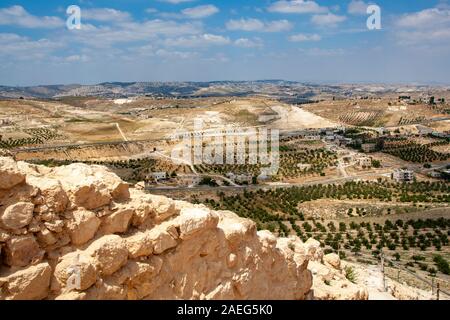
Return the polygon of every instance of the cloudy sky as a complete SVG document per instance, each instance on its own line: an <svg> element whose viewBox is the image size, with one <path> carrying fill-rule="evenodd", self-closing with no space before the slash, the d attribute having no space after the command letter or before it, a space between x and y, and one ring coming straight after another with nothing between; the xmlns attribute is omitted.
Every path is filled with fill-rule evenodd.
<svg viewBox="0 0 450 320"><path fill-rule="evenodd" d="M68 84L73 83L89 84L111 81L196 81L278 79L319 82L359 82L450 83L450 1L446 0L314 0L224 0L218 1L196 0L57 0L36 1L29 0L1 0L0 8L0 85ZM370 4L376 4L381 8L382 30L367 30L366 21L369 16L365 11ZM71 4L81 7L81 29L69 30L66 25L67 9Z"/></svg>

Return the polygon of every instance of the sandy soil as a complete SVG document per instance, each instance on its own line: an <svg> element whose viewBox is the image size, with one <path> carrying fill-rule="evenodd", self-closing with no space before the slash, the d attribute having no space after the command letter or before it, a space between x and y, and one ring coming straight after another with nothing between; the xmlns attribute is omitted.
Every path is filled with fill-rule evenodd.
<svg viewBox="0 0 450 320"><path fill-rule="evenodd" d="M281 118L282 119L278 120L271 124L271 127L276 128L285 129L289 129L293 130L296 129L319 128L323 128L336 126L337 124L319 116L313 113L300 108L295 106L272 106L271 108L278 113Z"/></svg>

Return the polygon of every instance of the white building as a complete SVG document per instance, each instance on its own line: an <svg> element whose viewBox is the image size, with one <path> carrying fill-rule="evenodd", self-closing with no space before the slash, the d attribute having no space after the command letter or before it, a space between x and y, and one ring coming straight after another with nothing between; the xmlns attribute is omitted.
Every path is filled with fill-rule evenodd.
<svg viewBox="0 0 450 320"><path fill-rule="evenodd" d="M398 169L394 171L392 175L392 178L398 182L409 182L414 180L415 175L413 171L405 169Z"/></svg>
<svg viewBox="0 0 450 320"><path fill-rule="evenodd" d="M303 138L306 140L320 140L321 138L321 136L319 135L307 135Z"/></svg>
<svg viewBox="0 0 450 320"><path fill-rule="evenodd" d="M358 162L359 166L364 167L371 167L372 165L372 158L370 157L362 157L358 159Z"/></svg>
<svg viewBox="0 0 450 320"><path fill-rule="evenodd" d="M193 186L197 186L201 181L201 176L200 176L192 174L190 175L179 175L178 174L177 179L179 186L186 186L188 187Z"/></svg>
<svg viewBox="0 0 450 320"><path fill-rule="evenodd" d="M160 180L166 180L167 178L167 173L165 172L153 172L149 174L148 178L155 180L156 182Z"/></svg>

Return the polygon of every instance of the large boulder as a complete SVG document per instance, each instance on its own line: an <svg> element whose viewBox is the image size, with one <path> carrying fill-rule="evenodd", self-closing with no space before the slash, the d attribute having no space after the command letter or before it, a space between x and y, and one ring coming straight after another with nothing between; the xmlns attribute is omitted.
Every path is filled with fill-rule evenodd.
<svg viewBox="0 0 450 320"><path fill-rule="evenodd" d="M216 228L219 220L218 216L210 210L205 208L186 208L181 210L180 215L178 219L179 222L180 236L181 239L185 239L202 230Z"/></svg>
<svg viewBox="0 0 450 320"><path fill-rule="evenodd" d="M72 213L72 218L68 224L69 231L71 240L74 245L81 245L86 243L94 237L99 227L101 222L94 212L89 211L84 209L78 209Z"/></svg>
<svg viewBox="0 0 450 320"><path fill-rule="evenodd" d="M72 164L68 166L58 167L53 170L52 176L60 180L64 189L68 194L70 199L75 205L83 207L89 210L96 209L109 204L112 199L123 201L129 198L129 186L124 182L115 174L109 171L105 167L99 166L90 166L83 164Z"/></svg>
<svg viewBox="0 0 450 320"><path fill-rule="evenodd" d="M16 162L12 158L0 157L0 189L10 189L19 184L25 181L25 176L19 169Z"/></svg>
<svg viewBox="0 0 450 320"><path fill-rule="evenodd" d="M87 255L91 256L94 260L98 270L99 270L101 275L105 276L110 275L119 270L122 266L126 264L128 257L128 252L125 240L123 240L120 236L116 235L107 235L98 239L91 244L85 251Z"/></svg>
<svg viewBox="0 0 450 320"><path fill-rule="evenodd" d="M0 282L4 281L5 283L0 294L0 299L13 300L40 300L46 298L48 294L52 270L48 263L43 263L14 272L3 278L0 277Z"/></svg>
<svg viewBox="0 0 450 320"><path fill-rule="evenodd" d="M64 212L68 204L69 199L61 184L59 180L55 179L51 179L43 176L36 176L28 175L27 178L27 183L32 186L36 188L40 191L40 201L48 207L52 211L56 213L60 213Z"/></svg>
<svg viewBox="0 0 450 320"><path fill-rule="evenodd" d="M153 239L149 236L149 232L139 232L126 238L126 246L128 250L130 258L134 259L137 258L151 255L153 252Z"/></svg>
<svg viewBox="0 0 450 320"><path fill-rule="evenodd" d="M121 208L107 216L102 219L102 225L101 229L104 234L109 234L122 233L127 232L132 216L133 218L134 210L129 208Z"/></svg>
<svg viewBox="0 0 450 320"><path fill-rule="evenodd" d="M7 207L3 213L0 218L1 221L4 226L10 229L19 229L25 227L29 225L33 217L34 208L34 204L29 202L18 202Z"/></svg>
<svg viewBox="0 0 450 320"><path fill-rule="evenodd" d="M6 242L5 253L6 258L5 261L9 266L19 267L23 267L28 265L33 262L38 261L41 259L44 253L41 249L33 235L28 234L23 236L13 236Z"/></svg>
<svg viewBox="0 0 450 320"><path fill-rule="evenodd" d="M325 264L330 266L338 270L342 269L341 268L341 261L339 257L336 253L329 253L331 254L324 255L323 260Z"/></svg>
<svg viewBox="0 0 450 320"><path fill-rule="evenodd" d="M139 232L127 238L126 239L126 244L130 257L134 259L135 258L148 256L152 254L158 255L178 245L178 234L175 227L169 224L163 224L145 232Z"/></svg>
<svg viewBox="0 0 450 320"><path fill-rule="evenodd" d="M97 279L97 272L94 258L93 258L82 252L75 251L62 257L60 262L57 265L54 272L57 289L63 288L69 291L73 290L84 291L94 285Z"/></svg>
<svg viewBox="0 0 450 320"><path fill-rule="evenodd" d="M171 199L161 196L153 195L152 194L150 198L153 209L156 221L160 223L175 215L179 213L179 209L177 209L175 201Z"/></svg>
<svg viewBox="0 0 450 320"><path fill-rule="evenodd" d="M257 230L255 222L249 219L242 218L233 213L228 211L221 212L219 227L223 232L227 241L228 241L229 246L233 248L238 247L240 243L245 239L249 240L253 238L257 235Z"/></svg>

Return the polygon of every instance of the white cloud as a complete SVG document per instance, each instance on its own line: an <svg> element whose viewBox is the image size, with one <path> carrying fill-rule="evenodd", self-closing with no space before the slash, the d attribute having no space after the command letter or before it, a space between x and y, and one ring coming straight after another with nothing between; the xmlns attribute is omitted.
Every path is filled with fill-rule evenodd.
<svg viewBox="0 0 450 320"><path fill-rule="evenodd" d="M70 55L72 56L68 56L63 59L67 62L87 62L89 61L89 57L86 55Z"/></svg>
<svg viewBox="0 0 450 320"><path fill-rule="evenodd" d="M220 35L208 34L204 34L200 35L195 35L188 37L184 37L173 39L165 39L164 44L168 46L181 47L204 47L214 45L226 45L231 43L231 41L228 37L224 37Z"/></svg>
<svg viewBox="0 0 450 320"><path fill-rule="evenodd" d="M267 22L264 22L258 19L250 18L251 19L230 20L225 24L228 30L234 31L238 30L245 31L271 32L278 32L291 30L293 26L288 20L279 20Z"/></svg>
<svg viewBox="0 0 450 320"><path fill-rule="evenodd" d="M212 5L202 5L200 6L199 6L182 10L182 14L188 17L188 18L197 19L208 17L215 14L219 12L219 10L216 6Z"/></svg>
<svg viewBox="0 0 450 320"><path fill-rule="evenodd" d="M346 16L341 16L330 13L323 15L315 15L311 18L311 22L316 25L319 26L324 26L335 27L340 23L346 20Z"/></svg>
<svg viewBox="0 0 450 320"><path fill-rule="evenodd" d="M446 9L430 8L431 9L426 9L419 12L404 15L399 18L397 22L397 26L405 28L430 28L435 27L441 25L450 25L450 10Z"/></svg>
<svg viewBox="0 0 450 320"><path fill-rule="evenodd" d="M347 10L349 14L356 15L366 15L367 13L367 9L369 5L369 3L365 3L364 1L360 0L352 0L349 4Z"/></svg>
<svg viewBox="0 0 450 320"><path fill-rule="evenodd" d="M147 8L145 11L146 13L153 14L158 12L158 9L154 8Z"/></svg>
<svg viewBox="0 0 450 320"><path fill-rule="evenodd" d="M83 24L81 29L70 34L70 41L74 40L93 47L102 48L109 47L114 44L148 40L157 38L159 36L166 36L171 37L178 36L199 34L203 28L200 23L178 23L173 21L169 21L156 19L140 23L134 22L124 22L114 26L114 28L107 26L98 27L88 24Z"/></svg>
<svg viewBox="0 0 450 320"><path fill-rule="evenodd" d="M294 13L298 14L311 13L321 13L328 12L328 8L320 6L319 4L314 1L302 0L296 0L288 1L282 0L284 1L278 1L269 6L268 10L269 12L286 13Z"/></svg>
<svg viewBox="0 0 450 320"><path fill-rule="evenodd" d="M418 31L401 31L396 34L399 39L399 43L403 45L410 45L430 43L443 44L448 44L450 40L450 29L449 28L445 29L436 30Z"/></svg>
<svg viewBox="0 0 450 320"><path fill-rule="evenodd" d="M342 56L347 54L346 50L340 48L334 49L329 49L315 48L305 49L301 48L303 49L299 49L299 51L307 55L316 57L320 56L323 57L338 56Z"/></svg>
<svg viewBox="0 0 450 320"><path fill-rule="evenodd" d="M32 15L25 10L22 6L16 5L11 7L0 9L0 25L10 25L22 27L27 28L56 28L63 27L65 23L63 20L58 17L54 17L46 16L40 17Z"/></svg>
<svg viewBox="0 0 450 320"><path fill-rule="evenodd" d="M26 37L20 36L16 34L8 33L0 33L0 56L4 57L7 56L14 60L29 60L44 59L48 57L52 52L64 46L61 42L56 42L46 39L32 40Z"/></svg>
<svg viewBox="0 0 450 320"><path fill-rule="evenodd" d="M261 39L259 38L250 39L246 38L239 38L241 39L237 39L234 43L236 46L244 48L258 48L263 47L263 43Z"/></svg>
<svg viewBox="0 0 450 320"><path fill-rule="evenodd" d="M156 56L165 58L176 59L191 59L197 56L197 53L193 52L170 51L164 49L158 49L155 53Z"/></svg>
<svg viewBox="0 0 450 320"><path fill-rule="evenodd" d="M321 40L321 36L317 34L295 34L297 35L293 35L288 38L290 42L298 42L315 41L319 41Z"/></svg>
<svg viewBox="0 0 450 320"><path fill-rule="evenodd" d="M447 44L450 40L450 9L443 7L431 8L409 14L402 15L397 21L395 25L396 27L396 35L400 44L405 45L410 45L430 43L441 44Z"/></svg>
<svg viewBox="0 0 450 320"><path fill-rule="evenodd" d="M89 20L99 21L104 22L120 22L127 21L131 20L131 15L127 12L120 11L115 9L107 8L93 8L91 9L81 9L81 15L82 19Z"/></svg>

